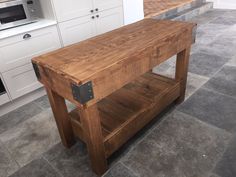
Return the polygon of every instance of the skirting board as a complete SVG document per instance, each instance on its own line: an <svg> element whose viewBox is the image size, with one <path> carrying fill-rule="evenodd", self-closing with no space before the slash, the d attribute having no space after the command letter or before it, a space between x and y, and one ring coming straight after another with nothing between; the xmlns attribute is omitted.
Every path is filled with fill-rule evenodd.
<svg viewBox="0 0 236 177"><path fill-rule="evenodd" d="M0 116L1 116L10 112L20 107L37 99L47 94L46 93L46 92L44 88L41 88L37 90L21 97L13 101L9 102L8 103L1 106L0 107Z"/></svg>

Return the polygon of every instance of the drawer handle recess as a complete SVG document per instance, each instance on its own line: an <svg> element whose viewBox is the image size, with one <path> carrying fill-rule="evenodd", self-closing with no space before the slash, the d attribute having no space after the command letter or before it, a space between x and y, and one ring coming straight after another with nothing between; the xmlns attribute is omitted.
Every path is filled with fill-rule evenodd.
<svg viewBox="0 0 236 177"><path fill-rule="evenodd" d="M30 34L25 34L23 37L23 39L28 39L32 37Z"/></svg>

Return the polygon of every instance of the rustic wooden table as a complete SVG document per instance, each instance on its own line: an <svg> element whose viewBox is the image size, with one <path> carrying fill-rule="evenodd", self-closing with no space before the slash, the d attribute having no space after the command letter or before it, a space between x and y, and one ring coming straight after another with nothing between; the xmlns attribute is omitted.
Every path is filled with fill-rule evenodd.
<svg viewBox="0 0 236 177"><path fill-rule="evenodd" d="M96 174L101 175L107 170L107 158L166 107L174 101L180 102L184 101L186 85L188 65L191 45L195 40L195 36L196 24L168 21L159 21L148 19L121 28L105 34L59 50L43 55L32 60L35 71L39 81L45 86L59 131L63 145L69 148L75 143L74 137L78 137L87 144L88 151L90 156L92 168ZM173 79L151 73L151 69L177 54L176 75L175 79ZM65 99L75 104L78 108L68 114Z"/></svg>

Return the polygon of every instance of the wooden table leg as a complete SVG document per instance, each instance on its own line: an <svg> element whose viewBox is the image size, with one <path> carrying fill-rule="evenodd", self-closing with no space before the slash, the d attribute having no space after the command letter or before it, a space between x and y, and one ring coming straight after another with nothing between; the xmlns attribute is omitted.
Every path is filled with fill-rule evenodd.
<svg viewBox="0 0 236 177"><path fill-rule="evenodd" d="M65 147L70 148L75 142L74 135L72 129L71 123L69 118L68 115L67 107L65 103L65 99L50 89L48 88L46 88L49 100L55 119L59 132L61 139L62 142Z"/></svg>
<svg viewBox="0 0 236 177"><path fill-rule="evenodd" d="M99 113L96 104L88 108L83 109L79 109L79 112L85 138L90 158L92 167L94 172L99 175L101 175L105 173L107 169L107 163L105 153L105 149L103 141L102 130L100 118Z"/></svg>
<svg viewBox="0 0 236 177"><path fill-rule="evenodd" d="M187 81L188 69L190 53L190 48L188 48L177 54L176 68L175 79L176 81L180 81L181 82L180 89L180 97L175 101L178 103L180 103L184 101L185 97L186 87Z"/></svg>

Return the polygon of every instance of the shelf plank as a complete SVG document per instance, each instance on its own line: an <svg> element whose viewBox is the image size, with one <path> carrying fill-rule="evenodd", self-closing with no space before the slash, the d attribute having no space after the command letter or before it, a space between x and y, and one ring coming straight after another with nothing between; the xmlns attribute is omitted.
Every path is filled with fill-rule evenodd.
<svg viewBox="0 0 236 177"><path fill-rule="evenodd" d="M172 79L163 76L150 73L146 73L137 79L100 101L97 105L101 119L101 123L103 131L104 142L106 150L106 156L108 157L130 138L139 130L144 126L169 104L179 97L180 93L180 88L179 83ZM72 125L74 132L81 140L85 141L83 135L82 127L80 121L80 120L77 108L69 114L72 120Z"/></svg>

